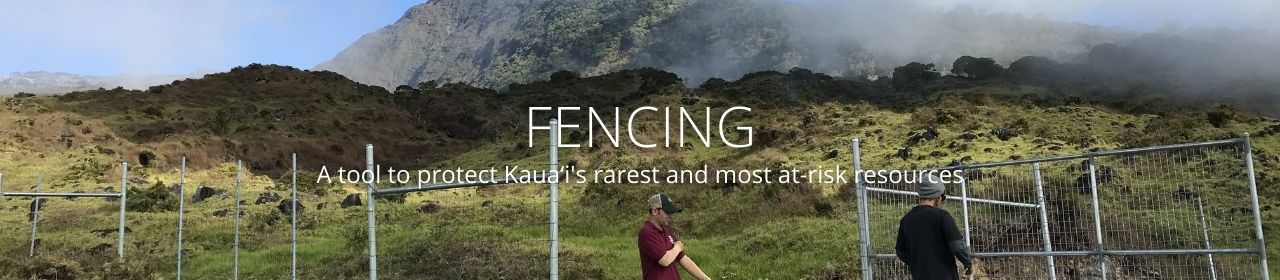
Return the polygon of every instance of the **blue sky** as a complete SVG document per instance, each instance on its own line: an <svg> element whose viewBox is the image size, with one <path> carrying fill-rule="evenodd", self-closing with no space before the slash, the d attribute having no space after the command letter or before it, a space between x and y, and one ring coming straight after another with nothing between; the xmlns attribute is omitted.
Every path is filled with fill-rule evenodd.
<svg viewBox="0 0 1280 280"><path fill-rule="evenodd" d="M426 0L210 0L206 1L130 0L105 1L89 0L0 0L0 76L15 71L45 70L90 75L137 74L180 74L195 71L224 71L232 67L257 62L289 65L306 69L331 58L362 35L394 22L410 7ZM1053 20L1074 21L1146 31L1153 31L1172 24L1182 27L1217 27L1274 29L1279 24L1280 0L1081 0L1059 1L1027 0L916 0L922 4L943 7L967 5L977 9L1045 17Z"/></svg>
<svg viewBox="0 0 1280 280"><path fill-rule="evenodd" d="M306 69L331 58L362 35L392 23L401 17L407 9L426 0L286 0L282 1L242 0L173 1L169 0L78 1L64 0L0 0L0 71L0 76L15 71L44 70L90 75L137 74L178 74L201 70L224 71L236 66L257 62L289 65Z"/></svg>

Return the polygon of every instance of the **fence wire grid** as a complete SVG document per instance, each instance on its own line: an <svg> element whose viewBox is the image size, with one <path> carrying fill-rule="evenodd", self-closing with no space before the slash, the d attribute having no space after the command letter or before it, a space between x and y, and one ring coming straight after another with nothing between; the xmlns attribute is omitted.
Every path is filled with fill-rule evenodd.
<svg viewBox="0 0 1280 280"><path fill-rule="evenodd" d="M964 170L964 183L948 184L947 198L941 207L952 215L975 255L973 279L1267 279L1257 208L1247 136L1240 139L1063 156L1051 158L944 167L939 169ZM861 227L865 231L864 279L911 279L906 266L893 255L899 219L917 202L913 183L859 183Z"/></svg>

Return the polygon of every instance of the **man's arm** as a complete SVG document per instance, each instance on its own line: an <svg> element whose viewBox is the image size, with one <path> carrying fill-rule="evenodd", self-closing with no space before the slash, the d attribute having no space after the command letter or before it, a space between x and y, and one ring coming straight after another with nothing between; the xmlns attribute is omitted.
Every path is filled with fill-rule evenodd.
<svg viewBox="0 0 1280 280"><path fill-rule="evenodd" d="M642 254L651 259L656 259L659 265L665 267L669 265L683 257L683 243L678 241L669 249L663 250L668 242L665 238L654 235L644 235L642 234L638 240L638 245Z"/></svg>
<svg viewBox="0 0 1280 280"><path fill-rule="evenodd" d="M711 278L704 273L691 258L686 255L686 256L679 261L680 265L689 273L697 279L702 280L710 280Z"/></svg>
<svg viewBox="0 0 1280 280"><path fill-rule="evenodd" d="M942 228L945 239L948 240L949 249L958 261L959 259L966 269L972 267L972 253L966 244L963 235L961 235L957 227L953 218L949 214L944 215Z"/></svg>
<svg viewBox="0 0 1280 280"><path fill-rule="evenodd" d="M907 250L906 243L906 238L905 233L901 230L901 223L897 235L895 247L895 254L899 260L907 264L911 264Z"/></svg>
<svg viewBox="0 0 1280 280"><path fill-rule="evenodd" d="M687 259L687 257L681 258L684 249L682 241L677 241L675 245L670 250L666 251L662 257L658 261L659 265L665 267L669 265L677 260L682 259Z"/></svg>

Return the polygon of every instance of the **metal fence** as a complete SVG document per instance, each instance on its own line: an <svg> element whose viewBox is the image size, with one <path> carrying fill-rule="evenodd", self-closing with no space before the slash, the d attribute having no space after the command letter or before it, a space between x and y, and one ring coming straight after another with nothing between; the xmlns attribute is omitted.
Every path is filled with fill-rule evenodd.
<svg viewBox="0 0 1280 280"><path fill-rule="evenodd" d="M124 244L126 229L127 184L128 164L121 162L121 176L120 191L115 193L109 192L94 193L76 192L40 192L43 179L43 175L37 174L36 184L32 192L6 192L0 191L0 196L23 197L32 197L30 212L31 230L29 248L29 257L34 257L37 251L38 239L38 229L40 218L40 211L47 199L44 197L61 197L69 199L83 197L117 198L120 204L117 243L117 254L119 258L124 259ZM4 174L0 172L0 190L2 190Z"/></svg>
<svg viewBox="0 0 1280 280"><path fill-rule="evenodd" d="M548 183L549 206L546 213L532 213L524 216L545 216L547 222L510 221L512 217L499 217L504 211L488 211L480 215L489 215L492 220L520 226L539 224L549 226L549 239L526 240L532 242L547 242L549 249L544 265L548 265L550 279L558 279L558 177L554 171L559 169L557 149L559 125L553 118L549 126L550 130L549 161L543 173L511 180L507 178L490 181L462 182L426 185L385 187L380 189L373 183L367 184L368 255L370 279L377 279L377 224L376 197L429 191L511 184L522 184L534 181ZM97 197L118 198L120 203L118 243L116 247L120 258L124 257L125 224L128 182L128 163L121 163L120 193L40 192L42 176L37 175L36 186L32 192L0 192L0 196L32 197L30 256L34 256L37 251L37 238L40 210L47 197ZM181 280L186 256L184 240L187 225L185 220L187 204L186 164L188 160L185 156L181 158L176 187L178 202L176 233L175 277ZM291 256L289 279L298 279L298 223L297 154L292 154L292 163L289 202ZM232 279L240 279L240 246L242 211L242 181L243 163L237 160L235 173L234 210L234 231L231 244L233 263L231 275ZM515 205L520 203L497 205L487 202L481 208L500 208L507 212L541 208L533 205ZM476 209L469 207L435 205L431 210L418 209L421 211L457 213ZM366 147L368 170L376 172L373 154L373 145L369 143ZM541 261L528 259L513 260L496 258L493 262L502 262L512 266L513 262L529 262L520 266L527 267ZM501 246L518 246L525 249L526 244L493 244L495 248ZM0 172L0 190L3 189L4 174ZM512 251L510 247L498 251Z"/></svg>
<svg viewBox="0 0 1280 280"><path fill-rule="evenodd" d="M559 125L557 119L550 119L549 124L549 164L543 173L514 179L508 178L497 179L490 181L469 181L450 183L383 188L379 188L373 182L367 184L367 218L368 226L367 230L369 271L369 279L378 279L377 247L377 225L376 200L378 196L396 195L420 192L499 185L514 184L535 181L544 181L549 183L549 212L548 216L549 236L547 240L549 247L548 261L549 269L548 278L553 280L558 279L558 255L559 250L558 233L558 184L559 177L555 171L559 169L558 161ZM367 170L371 172L377 172L372 144L368 144L366 148ZM491 260L496 262L523 261L521 260Z"/></svg>
<svg viewBox="0 0 1280 280"><path fill-rule="evenodd" d="M1055 157L942 167L934 170L958 170L964 173L964 182L948 185L947 198L940 207L952 213L976 257L974 279L1268 279L1266 257L1248 134L1242 138L1198 143L1097 152ZM869 182L857 181L859 226L863 279L910 279L906 266L893 255L899 219L917 203L913 182L886 183ZM853 142L855 168L862 171L858 141Z"/></svg>

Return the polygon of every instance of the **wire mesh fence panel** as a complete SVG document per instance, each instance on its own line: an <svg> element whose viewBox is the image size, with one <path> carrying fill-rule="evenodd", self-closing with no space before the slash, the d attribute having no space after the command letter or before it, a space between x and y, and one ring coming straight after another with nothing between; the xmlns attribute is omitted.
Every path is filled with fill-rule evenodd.
<svg viewBox="0 0 1280 280"><path fill-rule="evenodd" d="M536 183L504 184L432 190L396 194L380 195L377 202L377 237L380 274L409 278L474 279L523 279L546 278L550 271L549 189L547 184L539 178Z"/></svg>
<svg viewBox="0 0 1280 280"><path fill-rule="evenodd" d="M1203 254L1193 254L1189 255L1160 255L1138 256L1115 256L1109 257L1109 262L1113 265L1111 269L1113 278L1124 279L1259 279L1261 273L1258 267L1258 257L1254 255L1222 254L1210 256Z"/></svg>
<svg viewBox="0 0 1280 280"><path fill-rule="evenodd" d="M871 258L874 278L877 279L891 279L889 280L903 279L910 280L911 278L910 272L907 270L907 266L895 258Z"/></svg>
<svg viewBox="0 0 1280 280"><path fill-rule="evenodd" d="M964 181L948 184L947 199L939 207L951 213L978 258L974 265L976 279L1043 279L1047 278L1082 279L1258 279L1263 275L1255 230L1256 222L1246 154L1247 140L1243 139L1075 155L1041 159L947 167L954 170L963 170ZM901 183L869 183L864 185L872 272L875 279L907 278L905 265L893 257L899 219L917 203L914 181L905 180Z"/></svg>
<svg viewBox="0 0 1280 280"><path fill-rule="evenodd" d="M1229 248L1250 248L1257 245L1253 237L1253 211L1245 197L1249 192L1240 146L1221 146L1182 149L1159 152L1101 157L1095 159L1103 224L1104 245L1109 249L1139 250L1174 249L1206 249L1206 236L1212 247Z"/></svg>
<svg viewBox="0 0 1280 280"><path fill-rule="evenodd" d="M1102 277L1099 265L1099 257L1093 256L1057 256L1054 258L1055 266L1055 276L1059 279L1101 279ZM1046 279L1048 274L1045 274L1036 279Z"/></svg>
<svg viewBox="0 0 1280 280"><path fill-rule="evenodd" d="M407 267L393 263L392 259L417 260L405 272L410 275L450 278L485 279L516 279L545 278L549 271L548 260L548 213L545 201L531 197L514 201L508 198L478 201L462 199L451 201L422 200L417 202L407 202L406 206L413 209L400 214L420 221L396 225L385 223L386 229L380 232L380 242L405 245L400 247L385 247L383 264L389 272ZM474 190L458 190L457 193L474 193Z"/></svg>

